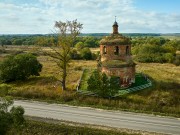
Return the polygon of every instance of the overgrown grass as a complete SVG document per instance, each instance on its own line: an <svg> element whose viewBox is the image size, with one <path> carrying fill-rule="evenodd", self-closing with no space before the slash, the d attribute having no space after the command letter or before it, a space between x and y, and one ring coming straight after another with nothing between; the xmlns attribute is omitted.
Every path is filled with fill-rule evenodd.
<svg viewBox="0 0 180 135"><path fill-rule="evenodd" d="M171 64L145 63L137 63L136 68L136 72L141 72L147 75L153 82L153 87L127 95L126 96L114 99L106 99L95 97L85 96L77 94L75 90L76 87L84 68L96 68L97 62L95 61L71 61L70 66L67 82L68 91L62 92L59 81L61 75L57 66L53 59L49 57L45 56L38 56L39 61L43 64L43 69L40 77L32 77L25 81L18 81L2 85L8 85L8 87L0 85L1 96L10 95L14 97L19 98L33 99L53 102L60 103L64 103L74 105L88 106L106 109L124 110L128 111L141 112L152 113L164 115L169 115L177 117L180 117L180 70L180 66L176 66ZM4 56L0 54L0 60L3 60Z"/></svg>
<svg viewBox="0 0 180 135"><path fill-rule="evenodd" d="M54 124L42 122L35 121L29 120L26 122L26 126L21 130L23 131L18 131L14 129L12 129L9 131L8 131L7 135L13 135L17 134L28 135L135 135L135 133L133 133L121 132L120 130L110 129L103 129L93 128L85 126L81 126L62 124Z"/></svg>
<svg viewBox="0 0 180 135"><path fill-rule="evenodd" d="M135 83L132 84L129 88L130 88L142 85L149 83L148 82L144 76L140 73L136 73L135 76Z"/></svg>
<svg viewBox="0 0 180 135"><path fill-rule="evenodd" d="M87 82L90 76L93 71L93 69L85 69L82 75L82 76L79 89L82 90L86 91L88 86L88 83Z"/></svg>

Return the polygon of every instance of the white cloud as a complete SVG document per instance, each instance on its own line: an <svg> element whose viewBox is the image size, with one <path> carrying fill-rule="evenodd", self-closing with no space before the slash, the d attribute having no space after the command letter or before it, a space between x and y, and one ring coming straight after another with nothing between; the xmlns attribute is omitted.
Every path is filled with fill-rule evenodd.
<svg viewBox="0 0 180 135"><path fill-rule="evenodd" d="M34 4L24 3L24 4L0 2L0 17L3 18L0 22L0 34L5 33L50 33L53 28L54 22L60 20L64 21L78 19L79 22L83 23L83 32L112 32L112 25L114 21L114 17L116 14L119 25L120 32L180 32L180 15L176 13L161 13L153 11L143 11L134 6L133 0L40 0Z"/></svg>

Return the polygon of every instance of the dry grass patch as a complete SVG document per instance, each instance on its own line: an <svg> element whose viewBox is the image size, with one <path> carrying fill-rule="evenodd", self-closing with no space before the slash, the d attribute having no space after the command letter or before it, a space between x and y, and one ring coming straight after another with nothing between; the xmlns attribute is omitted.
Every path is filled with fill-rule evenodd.
<svg viewBox="0 0 180 135"><path fill-rule="evenodd" d="M138 72L142 72L146 74L152 78L157 81L161 81L171 83L169 82L178 83L180 82L180 66L174 66L176 65L165 63L167 64L151 63L137 63L136 69Z"/></svg>

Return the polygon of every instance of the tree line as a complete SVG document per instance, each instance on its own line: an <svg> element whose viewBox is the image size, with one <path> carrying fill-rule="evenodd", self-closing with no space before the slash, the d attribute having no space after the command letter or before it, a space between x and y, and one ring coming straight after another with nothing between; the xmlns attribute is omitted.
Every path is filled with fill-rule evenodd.
<svg viewBox="0 0 180 135"><path fill-rule="evenodd" d="M160 37L139 37L137 38L132 38L131 43L132 41L132 54L135 55L135 60L141 62L147 63L151 62L160 63L173 63L178 66L179 64L180 66L180 55L176 54L176 52L180 50L180 40L175 40L177 39L171 40Z"/></svg>
<svg viewBox="0 0 180 135"><path fill-rule="evenodd" d="M30 45L47 46L51 46L57 43L58 41L57 37L59 36L54 34L55 35L50 34L52 35L4 35L0 36L0 44L1 46L6 45ZM99 43L100 38L91 36L78 36L75 40L73 44L74 46L79 43L83 43L84 47L98 47L99 45L98 41Z"/></svg>

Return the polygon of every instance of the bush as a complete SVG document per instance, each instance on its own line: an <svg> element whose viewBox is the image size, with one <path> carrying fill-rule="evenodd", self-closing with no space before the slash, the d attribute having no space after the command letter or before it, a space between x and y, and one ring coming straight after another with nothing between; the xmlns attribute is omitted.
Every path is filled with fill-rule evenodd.
<svg viewBox="0 0 180 135"><path fill-rule="evenodd" d="M175 58L174 62L173 63L177 66L179 66L180 64L180 55L177 55Z"/></svg>
<svg viewBox="0 0 180 135"><path fill-rule="evenodd" d="M0 96L4 96L8 95L8 92L11 88L12 87L6 84L0 84Z"/></svg>
<svg viewBox="0 0 180 135"><path fill-rule="evenodd" d="M70 55L71 59L76 60L77 60L81 59L79 54L78 53L76 49L72 49L70 52Z"/></svg>
<svg viewBox="0 0 180 135"><path fill-rule="evenodd" d="M92 74L88 80L88 90L93 92L102 97L111 97L116 96L114 95L118 93L119 85L119 81L117 77L112 77L108 78L108 76L104 73L100 73L99 71L95 70Z"/></svg>
<svg viewBox="0 0 180 135"><path fill-rule="evenodd" d="M147 37L146 38L142 38L134 39L132 41L132 46L133 46L132 50L132 54L135 55L135 59L140 62L150 62L163 63L167 62L169 63L173 63L177 65L178 61L177 58L175 61L176 51L178 50L178 46L179 42L175 40L167 40L163 38Z"/></svg>
<svg viewBox="0 0 180 135"><path fill-rule="evenodd" d="M10 56L6 59L0 64L0 79L4 82L8 82L18 80L24 80L28 78L28 77L32 75L39 76L39 72L41 71L42 67L42 66L39 62L36 57L31 54L17 54L19 55L11 56Z"/></svg>
<svg viewBox="0 0 180 135"><path fill-rule="evenodd" d="M76 49L77 47L77 50L80 50L84 48L84 46L83 42L78 42L75 46Z"/></svg>
<svg viewBox="0 0 180 135"><path fill-rule="evenodd" d="M83 48L80 52L81 57L86 60L91 60L92 58L92 54L89 48L85 47L87 48Z"/></svg>
<svg viewBox="0 0 180 135"><path fill-rule="evenodd" d="M5 135L8 130L12 127L13 127L17 130L20 131L18 130L22 129L23 125L25 121L23 116L24 112L24 109L21 107L20 106L16 107L12 107L10 111L11 112L8 112L8 108L13 104L13 101L11 99L7 98L1 98L0 101L0 133L1 135Z"/></svg>

